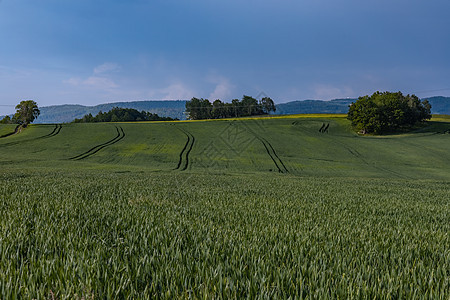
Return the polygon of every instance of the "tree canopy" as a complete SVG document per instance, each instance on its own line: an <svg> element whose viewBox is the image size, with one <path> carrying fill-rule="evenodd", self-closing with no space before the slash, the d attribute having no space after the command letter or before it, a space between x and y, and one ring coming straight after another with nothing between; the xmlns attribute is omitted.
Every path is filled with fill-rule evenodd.
<svg viewBox="0 0 450 300"><path fill-rule="evenodd" d="M169 117L161 117L156 114L144 111L139 112L139 111L135 109L125 108L120 108L116 107L107 112L100 111L96 116L92 116L92 114L88 114L84 116L80 119L75 119L73 123L80 123L103 122L125 122L148 121L172 121L178 119L173 119Z"/></svg>
<svg viewBox="0 0 450 300"><path fill-rule="evenodd" d="M199 99L194 97L190 101L186 102L186 110L189 115L189 118L194 120L205 119L217 119L224 118L241 117L259 115L267 114L272 111L276 111L275 105L272 99L268 97L263 98L259 101L253 97L244 95L242 100L234 99L230 103L222 102L219 98L212 103L207 99Z"/></svg>
<svg viewBox="0 0 450 300"><path fill-rule="evenodd" d="M412 127L417 123L431 118L431 106L427 100L420 101L418 97L414 95L404 95L400 92L393 93L389 92L376 92L371 96L363 96L358 98L358 100L350 105L347 118L351 121L353 127L358 131L365 134L380 134L408 129Z"/></svg>
<svg viewBox="0 0 450 300"><path fill-rule="evenodd" d="M31 123L39 116L40 112L40 111L36 102L32 100L24 100L19 103L15 108L16 108L16 112L12 120L13 122L21 125L24 127Z"/></svg>

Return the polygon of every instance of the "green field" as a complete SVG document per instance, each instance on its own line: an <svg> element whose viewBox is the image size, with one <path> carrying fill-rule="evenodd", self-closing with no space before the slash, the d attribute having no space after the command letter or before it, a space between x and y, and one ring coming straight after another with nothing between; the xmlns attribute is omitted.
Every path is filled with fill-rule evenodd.
<svg viewBox="0 0 450 300"><path fill-rule="evenodd" d="M344 116L329 115L299 116L274 118L173 122L32 125L21 133L0 139L0 299L43 298L189 298L411 298L448 299L450 295L450 118L442 116L411 133L385 136L359 136L352 132ZM14 130L14 126L0 125L0 135ZM319 129L329 124L328 131L320 134Z"/></svg>
<svg viewBox="0 0 450 300"><path fill-rule="evenodd" d="M14 133L16 125L10 124L0 124L0 138L6 137Z"/></svg>

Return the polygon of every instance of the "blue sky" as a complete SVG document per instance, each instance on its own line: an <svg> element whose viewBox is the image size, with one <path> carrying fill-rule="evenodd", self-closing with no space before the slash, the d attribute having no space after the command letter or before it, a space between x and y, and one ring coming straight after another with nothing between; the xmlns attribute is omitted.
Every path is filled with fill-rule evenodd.
<svg viewBox="0 0 450 300"><path fill-rule="evenodd" d="M450 0L339 0L246 0L152 0L0 0L0 114L12 113L19 100L33 99L41 106L64 104L94 105L105 102L160 99L189 99L193 97L228 100L239 98L244 94L256 96L263 92L279 103L295 100L358 97L378 90L401 91L405 93L415 93L420 97L436 95L450 96L450 17Z"/></svg>

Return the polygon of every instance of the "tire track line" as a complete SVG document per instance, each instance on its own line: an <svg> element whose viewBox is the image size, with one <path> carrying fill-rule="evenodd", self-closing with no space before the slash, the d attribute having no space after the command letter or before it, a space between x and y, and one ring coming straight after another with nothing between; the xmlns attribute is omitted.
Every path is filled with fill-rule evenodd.
<svg viewBox="0 0 450 300"><path fill-rule="evenodd" d="M57 124L51 133L40 137L36 139L42 139L51 137L55 136L59 134L62 128L62 125L61 124Z"/></svg>
<svg viewBox="0 0 450 300"><path fill-rule="evenodd" d="M413 179L412 177L405 175L389 169L375 165L374 164L367 161L365 157L354 148L341 141L340 141L334 136L331 135L326 138L333 140L333 143L340 145L345 149L353 156L357 159L359 160L365 165L372 168L385 173L391 173L389 174L394 175L397 177L402 178ZM311 134L314 134L310 129L300 124L301 123L296 121L291 124L296 125L297 125L307 132ZM348 138L345 136L340 136L346 138Z"/></svg>
<svg viewBox="0 0 450 300"><path fill-rule="evenodd" d="M186 153L185 160L185 164L181 171L185 171L188 168L189 164L189 155L194 145L195 141L195 137L189 132L183 129L180 129L191 138L191 142L189 148Z"/></svg>
<svg viewBox="0 0 450 300"><path fill-rule="evenodd" d="M261 141L265 148L267 153L270 157L274 163L277 168L279 173L283 173L283 172L280 168L276 161L270 152L268 147L264 141L264 140L259 137L255 135L259 141Z"/></svg>
<svg viewBox="0 0 450 300"><path fill-rule="evenodd" d="M268 140L263 137L262 137L255 132L247 126L246 125L247 130L252 134L262 143L265 148L267 153L270 157L274 163L277 168L279 173L290 173L281 159L277 154L274 148Z"/></svg>
<svg viewBox="0 0 450 300"><path fill-rule="evenodd" d="M262 138L269 146L271 148L272 152L281 164L283 167L285 172L287 173L289 172L285 165L281 159L277 154L275 150L269 141L268 141L264 138Z"/></svg>
<svg viewBox="0 0 450 300"><path fill-rule="evenodd" d="M73 160L82 160L87 158L95 154L106 147L110 146L118 142L124 138L125 137L125 133L122 127L118 126L120 127L115 126L117 132L117 136L114 138L104 143L98 145L79 155L78 155L68 159Z"/></svg>
<svg viewBox="0 0 450 300"><path fill-rule="evenodd" d="M56 124L51 133L38 137L24 140L20 141L16 141L0 145L0 147L11 146L23 143L25 143L42 139L47 138L53 137L60 133L62 126L61 124ZM14 133L11 133L7 135L8 136L10 136L16 133L19 127L18 125ZM6 136L2 136L5 137L7 137Z"/></svg>
<svg viewBox="0 0 450 300"><path fill-rule="evenodd" d="M185 144L183 149L182 150L179 155L179 161L177 167L173 170L178 170L180 167L182 163L183 157L183 155L187 148L190 142L190 136L185 132L179 128L177 128L185 134L187 138L187 140Z"/></svg>
<svg viewBox="0 0 450 300"><path fill-rule="evenodd" d="M389 169L379 166L376 165L368 162L364 156L359 153L355 148L351 147L346 144L342 142L337 140L336 138L332 137L331 140L335 142L333 143L339 144L343 147L352 155L366 165L379 171L380 171L394 175L397 177L402 178L413 179L412 177L405 175Z"/></svg>
<svg viewBox="0 0 450 300"><path fill-rule="evenodd" d="M1 136L0 137L0 138L4 138L12 135L16 133L17 133L18 129L20 125L17 125L14 130L13 132L8 133Z"/></svg>
<svg viewBox="0 0 450 300"><path fill-rule="evenodd" d="M177 129L184 133L187 137L187 141L179 156L179 161L177 167L173 170L177 170L184 171L189 167L189 157L190 153L192 150L195 143L195 137L188 131L182 128L177 127ZM184 157L184 166L183 164L183 156Z"/></svg>

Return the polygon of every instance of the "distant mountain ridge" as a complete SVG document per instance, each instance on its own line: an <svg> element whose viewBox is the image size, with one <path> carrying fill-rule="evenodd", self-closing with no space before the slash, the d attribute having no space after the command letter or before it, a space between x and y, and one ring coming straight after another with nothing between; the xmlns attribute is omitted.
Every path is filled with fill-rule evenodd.
<svg viewBox="0 0 450 300"><path fill-rule="evenodd" d="M120 102L102 104L94 106L72 105L68 104L64 105L60 105L40 107L41 115L37 118L35 123L58 123L71 122L76 118L81 118L85 115L90 113L95 116L99 111L106 112L115 107L124 108L131 108L140 111L146 111L158 114L159 116L175 118L181 119L185 119L184 111L186 101L184 100L165 101L161 100L154 100L152 101L142 101Z"/></svg>
<svg viewBox="0 0 450 300"><path fill-rule="evenodd" d="M345 98L347 99L336 99L328 101L318 100L311 100L293 101L276 105L276 114L296 114L319 113L333 113L346 114L348 111L348 107L351 103L356 101L358 99ZM430 97L420 99L422 100L428 100L432 106L431 110L432 114L450 114L450 97L435 96L437 97Z"/></svg>
<svg viewBox="0 0 450 300"><path fill-rule="evenodd" d="M150 101L142 101L120 102L102 104L94 106L72 105L61 105L40 107L41 115L37 118L35 123L58 123L71 122L76 118L81 118L85 115L90 113L95 116L99 111L107 112L114 107L129 108L151 112L163 117L177 118L181 120L186 119L185 110L185 105L188 100L176 100L170 101L156 100ZM345 99L336 99L328 101L318 100L305 100L276 104L277 109L275 114L296 114L319 113L339 113L344 114L348 112L348 106L357 99L347 98ZM450 115L450 97L436 96L432 97L422 98L422 100L428 99L432 106L432 114L445 114Z"/></svg>
<svg viewBox="0 0 450 300"><path fill-rule="evenodd" d="M335 99L330 101L318 100L307 100L293 101L276 105L276 110L275 114L297 114L304 113L302 114L317 113L336 113L340 114L348 112L348 106L358 99Z"/></svg>

